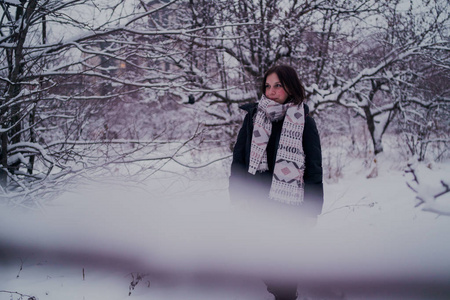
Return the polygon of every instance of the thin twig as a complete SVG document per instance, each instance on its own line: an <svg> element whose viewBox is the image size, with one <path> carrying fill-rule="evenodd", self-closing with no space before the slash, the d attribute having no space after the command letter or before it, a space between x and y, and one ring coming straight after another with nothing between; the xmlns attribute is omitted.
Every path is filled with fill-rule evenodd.
<svg viewBox="0 0 450 300"><path fill-rule="evenodd" d="M17 292L4 290L0 290L0 293L6 293L19 295L21 298L24 297L28 297L28 300L36 300L37 298L33 296L25 294L24 294Z"/></svg>

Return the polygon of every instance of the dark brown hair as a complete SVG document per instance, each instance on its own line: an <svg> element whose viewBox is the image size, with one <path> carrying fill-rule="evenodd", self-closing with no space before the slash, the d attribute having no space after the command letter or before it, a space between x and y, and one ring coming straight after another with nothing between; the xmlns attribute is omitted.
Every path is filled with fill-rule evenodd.
<svg viewBox="0 0 450 300"><path fill-rule="evenodd" d="M264 76L262 84L262 94L265 95L265 88L267 77L271 74L276 73L285 91L289 94L291 99L287 100L297 104L299 104L303 102L305 98L305 90L303 85L301 81L298 76L297 72L291 67L286 65L277 65L279 66L274 66L267 70Z"/></svg>

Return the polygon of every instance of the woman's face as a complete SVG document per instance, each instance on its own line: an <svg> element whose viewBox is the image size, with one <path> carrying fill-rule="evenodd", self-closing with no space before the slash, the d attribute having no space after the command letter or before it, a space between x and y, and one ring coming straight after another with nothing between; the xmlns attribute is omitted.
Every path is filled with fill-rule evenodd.
<svg viewBox="0 0 450 300"><path fill-rule="evenodd" d="M284 104L289 95L284 88L282 83L280 81L276 73L272 73L267 76L265 84L265 96L270 99L278 103L283 104Z"/></svg>

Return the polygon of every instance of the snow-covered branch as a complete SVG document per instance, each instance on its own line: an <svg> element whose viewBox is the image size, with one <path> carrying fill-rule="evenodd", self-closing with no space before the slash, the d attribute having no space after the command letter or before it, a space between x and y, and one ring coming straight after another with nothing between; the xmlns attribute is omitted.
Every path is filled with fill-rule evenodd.
<svg viewBox="0 0 450 300"><path fill-rule="evenodd" d="M450 181L444 177L439 178L430 173L430 169L427 170L422 166L417 163L410 163L405 171L407 174L411 174L412 178L407 184L410 189L415 193L417 202L416 207L420 206L422 210L434 213L440 215L450 216L450 203L449 199L450 191Z"/></svg>

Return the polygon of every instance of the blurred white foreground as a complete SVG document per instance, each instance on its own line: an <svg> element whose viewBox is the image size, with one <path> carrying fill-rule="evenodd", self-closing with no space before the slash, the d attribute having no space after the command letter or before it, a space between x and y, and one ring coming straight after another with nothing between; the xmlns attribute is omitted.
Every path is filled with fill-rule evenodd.
<svg viewBox="0 0 450 300"><path fill-rule="evenodd" d="M450 295L450 218L422 211L414 206L414 194L407 186L402 170L381 165L378 178L366 179L364 171L356 162L347 167L346 177L333 184L325 184L325 207L316 227L305 231L294 221L254 212L240 212L228 204L227 170L220 165L212 166L206 171L185 176L171 174L150 179L146 190L106 184L87 187L75 194L65 194L42 211L2 208L0 214L1 267L0 276L0 299L27 299L23 295L34 296L38 299L124 299L130 297L136 299L270 299L261 278L297 279L300 283L299 294L310 299L351 299L444 299ZM449 172L450 167L444 164L434 166L436 177ZM132 281L136 286L129 290Z"/></svg>

